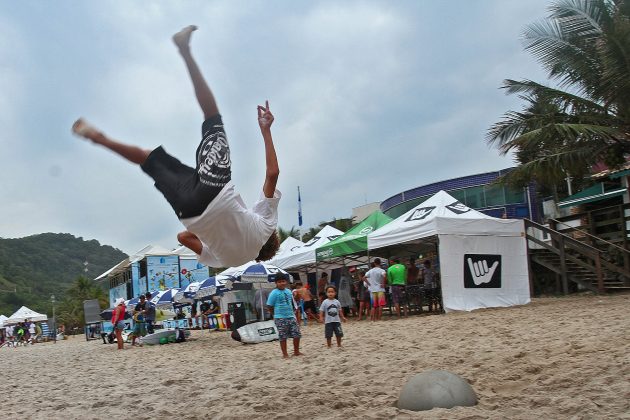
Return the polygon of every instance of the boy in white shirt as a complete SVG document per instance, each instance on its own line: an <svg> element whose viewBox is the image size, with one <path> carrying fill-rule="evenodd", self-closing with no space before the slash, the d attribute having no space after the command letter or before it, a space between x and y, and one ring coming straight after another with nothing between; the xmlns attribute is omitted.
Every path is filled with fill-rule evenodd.
<svg viewBox="0 0 630 420"><path fill-rule="evenodd" d="M196 168L188 167L167 153L161 146L151 151L115 141L80 119L73 124L73 132L111 150L141 167L143 171L154 179L156 188L163 194L186 229L177 235L179 242L195 252L200 262L213 267L237 266L251 260L267 260L272 258L280 247L276 231L278 217L277 208L281 193L276 190L279 169L270 129L274 119L267 101L265 106L258 106L258 120L265 146L266 164L266 175L261 196L251 209L247 208L231 182L231 165L230 152L221 117L214 97L191 54L189 45L192 32L196 30L196 26L188 26L173 36L173 40L184 60L191 78L197 100L204 114L205 121L202 126L202 140L196 152Z"/></svg>
<svg viewBox="0 0 630 420"><path fill-rule="evenodd" d="M341 347L342 338L344 334L341 325L341 321L346 322L347 318L344 316L341 304L336 298L337 291L335 286L331 285L328 285L325 290L327 298L322 303L319 308L320 318L320 323L325 323L325 336L327 343L327 347L331 349L332 343L332 337L334 333L338 347Z"/></svg>

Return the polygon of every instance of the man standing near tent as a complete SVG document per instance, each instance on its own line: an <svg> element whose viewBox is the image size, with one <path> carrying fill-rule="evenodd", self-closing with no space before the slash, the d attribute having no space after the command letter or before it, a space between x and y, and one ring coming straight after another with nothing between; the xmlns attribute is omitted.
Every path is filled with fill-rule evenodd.
<svg viewBox="0 0 630 420"><path fill-rule="evenodd" d="M434 307L437 312L438 306L436 300L437 296L436 285L434 279L434 273L431 267L431 261L427 259L424 261L421 273L424 286L425 295L427 299L428 303L428 308L431 313Z"/></svg>
<svg viewBox="0 0 630 420"><path fill-rule="evenodd" d="M407 310L411 312L412 305L417 309L421 310L421 291L419 283L418 285L420 271L416 264L415 258L409 257L409 262L407 266L407 283L405 289L405 294L407 301Z"/></svg>
<svg viewBox="0 0 630 420"><path fill-rule="evenodd" d="M406 267L400 263L400 259L394 259L394 264L389 267L387 271L387 280L390 288L392 299L398 318L401 319L401 302L403 299L405 289L407 273ZM407 315L407 311L405 308L405 315Z"/></svg>
<svg viewBox="0 0 630 420"><path fill-rule="evenodd" d="M377 321L381 319L382 313L382 309L385 305L386 302L385 297L385 292L386 272L381 267L381 262L380 258L375 258L374 262L375 266L368 271L363 278L367 288L371 295L372 301L372 307L370 319L373 321Z"/></svg>

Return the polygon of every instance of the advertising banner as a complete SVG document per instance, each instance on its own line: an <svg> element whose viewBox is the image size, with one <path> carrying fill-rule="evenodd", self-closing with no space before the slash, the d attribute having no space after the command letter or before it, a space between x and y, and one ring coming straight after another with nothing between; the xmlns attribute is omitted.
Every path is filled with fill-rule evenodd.
<svg viewBox="0 0 630 420"><path fill-rule="evenodd" d="M199 263L196 259L185 259L181 258L180 261L180 265L179 267L180 271L181 287L185 287L192 282L201 282L205 280L209 277L209 272L208 267L204 265Z"/></svg>
<svg viewBox="0 0 630 420"><path fill-rule="evenodd" d="M165 290L180 286L179 281L179 258L176 254L169 256L147 256L148 286L149 290L153 291L158 290Z"/></svg>

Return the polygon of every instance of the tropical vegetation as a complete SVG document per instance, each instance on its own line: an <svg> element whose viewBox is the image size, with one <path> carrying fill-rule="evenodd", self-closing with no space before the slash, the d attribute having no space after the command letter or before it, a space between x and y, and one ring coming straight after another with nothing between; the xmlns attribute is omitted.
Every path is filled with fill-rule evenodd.
<svg viewBox="0 0 630 420"><path fill-rule="evenodd" d="M525 102L521 111L507 111L500 121L491 126L487 134L487 142L504 154L513 153L518 166L502 180L507 183L524 185L533 180L554 190L568 177L579 180L588 174L593 164L603 163L612 168L622 165L630 151L630 2L626 0L556 0L549 8L550 14L546 20L526 26L523 36L524 48L533 54L547 71L549 77L557 86L550 86L530 80L505 80L502 88L509 94L516 94Z"/></svg>
<svg viewBox="0 0 630 420"><path fill-rule="evenodd" d="M97 240L84 240L69 234L45 233L17 239L0 238L0 314L9 315L23 305L42 313L52 315L51 295L55 295L58 309L68 296L72 295L72 288L76 286L77 278L81 276L91 279L104 272L128 256L123 252L110 246L102 245ZM82 297L82 292L75 295ZM81 285L80 290L85 289Z"/></svg>

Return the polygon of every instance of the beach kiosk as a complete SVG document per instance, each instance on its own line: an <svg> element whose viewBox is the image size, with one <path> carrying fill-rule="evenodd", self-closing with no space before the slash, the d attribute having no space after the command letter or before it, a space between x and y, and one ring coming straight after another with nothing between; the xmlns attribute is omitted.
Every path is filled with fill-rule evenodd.
<svg viewBox="0 0 630 420"><path fill-rule="evenodd" d="M402 256L411 255L419 249L432 247L438 252L440 269L442 298L445 311L470 310L493 307L501 307L526 304L530 302L530 289L527 253L523 219L501 219L488 216L465 205L445 192L441 191L381 228L367 235L369 252L374 253Z"/></svg>

